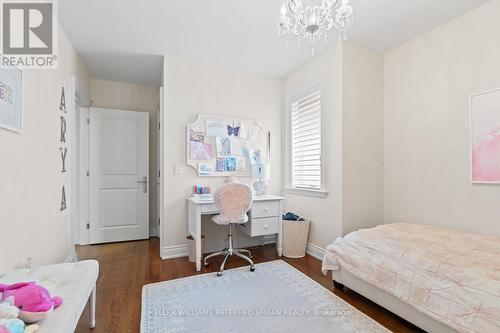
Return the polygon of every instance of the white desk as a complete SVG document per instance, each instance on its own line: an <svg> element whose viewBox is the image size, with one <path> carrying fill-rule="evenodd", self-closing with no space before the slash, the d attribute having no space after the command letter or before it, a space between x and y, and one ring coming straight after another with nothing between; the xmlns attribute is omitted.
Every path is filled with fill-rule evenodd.
<svg viewBox="0 0 500 333"><path fill-rule="evenodd" d="M263 196L258 196L254 197L249 216L249 222L241 226L240 230L252 237L276 234L278 235L276 247L278 256L282 256L282 223L281 219L282 203L283 198L278 196L267 195ZM201 263L203 255L201 247L201 215L214 215L219 213L214 201L201 200L192 197L188 197L188 233L194 238L196 245L196 270L201 271Z"/></svg>

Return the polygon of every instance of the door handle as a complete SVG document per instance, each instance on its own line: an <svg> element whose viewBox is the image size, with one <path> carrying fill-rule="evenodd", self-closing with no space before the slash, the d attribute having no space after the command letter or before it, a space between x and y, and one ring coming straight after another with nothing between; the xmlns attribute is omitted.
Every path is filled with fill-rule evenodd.
<svg viewBox="0 0 500 333"><path fill-rule="evenodd" d="M137 183L145 184L144 185L143 193L147 193L148 189L148 180L147 182L148 177L146 176L143 177L143 180L137 181Z"/></svg>

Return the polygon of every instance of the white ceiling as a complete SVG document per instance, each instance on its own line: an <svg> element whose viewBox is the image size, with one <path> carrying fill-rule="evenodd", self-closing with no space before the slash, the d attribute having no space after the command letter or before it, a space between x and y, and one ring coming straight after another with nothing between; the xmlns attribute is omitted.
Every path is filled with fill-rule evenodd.
<svg viewBox="0 0 500 333"><path fill-rule="evenodd" d="M61 23L94 78L145 84L160 85L161 79L162 55L178 56L188 61L219 66L228 69L276 77L283 77L311 58L310 47L298 48L293 38L288 49L281 48L276 35L275 24L282 0L67 0L59 1L59 15ZM356 17L350 37L351 42L376 50L386 51L442 24L490 0L352 0ZM336 36L333 32L327 45L321 43L317 53L336 44Z"/></svg>

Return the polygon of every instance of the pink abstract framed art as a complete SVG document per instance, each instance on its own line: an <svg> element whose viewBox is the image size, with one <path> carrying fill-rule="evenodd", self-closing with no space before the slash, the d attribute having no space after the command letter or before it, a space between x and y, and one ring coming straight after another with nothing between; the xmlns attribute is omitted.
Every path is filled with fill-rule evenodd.
<svg viewBox="0 0 500 333"><path fill-rule="evenodd" d="M471 95L470 100L471 155L471 179L472 183L500 184L500 88Z"/></svg>

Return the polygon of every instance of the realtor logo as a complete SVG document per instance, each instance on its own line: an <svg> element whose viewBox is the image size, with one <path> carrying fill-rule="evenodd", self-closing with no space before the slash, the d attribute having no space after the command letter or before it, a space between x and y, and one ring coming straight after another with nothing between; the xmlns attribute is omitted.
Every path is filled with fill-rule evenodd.
<svg viewBox="0 0 500 333"><path fill-rule="evenodd" d="M3 3L3 42L3 54L52 54L52 15L53 3Z"/></svg>
<svg viewBox="0 0 500 333"><path fill-rule="evenodd" d="M2 66L14 66L24 68L55 68L57 57L55 54L55 44L57 36L56 31L54 13L54 2L43 0L32 0L28 2L12 0L0 0L2 12L2 35L2 51L3 55Z"/></svg>

